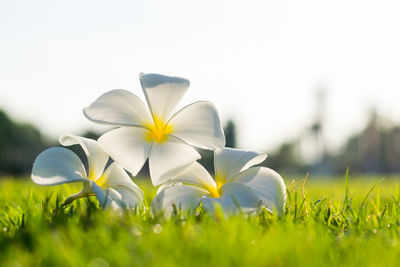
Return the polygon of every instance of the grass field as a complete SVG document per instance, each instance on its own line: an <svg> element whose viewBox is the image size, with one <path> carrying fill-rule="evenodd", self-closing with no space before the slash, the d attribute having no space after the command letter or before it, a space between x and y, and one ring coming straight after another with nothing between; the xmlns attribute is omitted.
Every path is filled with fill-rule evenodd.
<svg viewBox="0 0 400 267"><path fill-rule="evenodd" d="M304 186L301 178L291 185L291 180L286 180L288 196L285 214L280 218L265 211L251 216L240 215L228 218L219 213L209 216L200 211L186 218L176 216L167 221L162 218L152 218L147 209L133 214L119 215L100 209L95 198L78 200L68 207L60 207L64 198L77 191L78 187L71 185L39 187L26 180L0 179L0 266L252 266L400 266L400 206L399 177L393 177L382 180L378 177L349 177L347 184L345 177L334 179L320 179L310 177ZM148 205L155 191L144 179L137 183L144 189Z"/></svg>

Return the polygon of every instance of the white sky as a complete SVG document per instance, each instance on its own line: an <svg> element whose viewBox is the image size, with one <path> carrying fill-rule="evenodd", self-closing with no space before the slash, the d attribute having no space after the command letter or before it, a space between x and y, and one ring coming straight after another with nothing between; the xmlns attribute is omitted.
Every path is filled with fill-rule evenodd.
<svg viewBox="0 0 400 267"><path fill-rule="evenodd" d="M66 132L79 133L84 129L94 127L82 114L82 108L88 105L104 92L116 88L130 89L143 99L138 78L139 72L150 72L187 77L192 83L181 105L198 100L210 100L216 104L224 121L234 117L239 129L239 147L248 149L267 150L274 148L283 141L297 136L312 120L314 112L314 94L316 86L323 84L327 89L327 137L332 147L339 145L348 135L364 127L370 107L375 106L383 114L399 124L400 115L400 1L295 1L126 1L36 1L0 0L0 107L17 119L35 123L45 133L55 136Z"/></svg>

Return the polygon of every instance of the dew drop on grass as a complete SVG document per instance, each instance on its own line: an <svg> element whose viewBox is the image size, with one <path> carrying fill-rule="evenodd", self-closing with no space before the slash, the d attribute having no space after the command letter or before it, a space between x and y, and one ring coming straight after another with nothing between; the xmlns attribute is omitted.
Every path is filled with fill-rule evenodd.
<svg viewBox="0 0 400 267"><path fill-rule="evenodd" d="M142 231L139 227L135 226L134 225L131 229L131 234L137 237L140 237L142 235Z"/></svg>
<svg viewBox="0 0 400 267"><path fill-rule="evenodd" d="M152 229L155 234L158 234L162 232L162 226L159 224L155 224Z"/></svg>

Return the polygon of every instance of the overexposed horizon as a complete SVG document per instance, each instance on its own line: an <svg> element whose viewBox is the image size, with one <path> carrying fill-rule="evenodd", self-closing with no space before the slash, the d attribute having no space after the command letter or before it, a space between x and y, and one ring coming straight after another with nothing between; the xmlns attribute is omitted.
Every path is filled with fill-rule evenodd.
<svg viewBox="0 0 400 267"><path fill-rule="evenodd" d="M400 123L400 37L398 30L400 23L400 1L341 1L329 2L316 1L203 1L199 2L177 1L0 1L0 107L17 119L33 123L45 133L55 137L63 133L78 133L87 128L106 129L85 119L81 111L105 91L118 88L128 89L144 100L138 77L140 72L150 72L185 77L192 82L179 107L198 100L209 100L217 106L224 123L233 118L238 128L238 146L245 149L266 150L276 148L281 142L296 137L313 122L315 114L315 91L322 86L326 91L326 123L325 134L330 146L334 148L340 145L349 135L362 129L366 122L371 108L376 108L379 113L396 123Z"/></svg>

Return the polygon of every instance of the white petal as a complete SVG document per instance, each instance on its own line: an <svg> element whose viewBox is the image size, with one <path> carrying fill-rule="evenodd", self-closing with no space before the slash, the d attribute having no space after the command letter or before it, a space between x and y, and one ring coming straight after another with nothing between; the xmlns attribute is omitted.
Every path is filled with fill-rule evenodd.
<svg viewBox="0 0 400 267"><path fill-rule="evenodd" d="M33 164L32 175L31 177L34 183L42 185L55 185L59 184L68 183L87 180L86 176L86 172L84 166L78 156L70 150L65 148L59 147L54 147L46 150L39 154L35 160Z"/></svg>
<svg viewBox="0 0 400 267"><path fill-rule="evenodd" d="M283 210L286 198L286 188L284 182L282 178L278 173L273 170L269 168L261 167L253 167L241 173L237 176L231 180L236 183L241 183L253 189L254 193L261 199L264 206L271 211L277 211L280 216L283 212Z"/></svg>
<svg viewBox="0 0 400 267"><path fill-rule="evenodd" d="M167 187L156 195L152 201L151 205L151 209L153 214L158 214L162 211L166 217L170 217L174 209L173 206L175 205L176 209L180 210L184 214L195 209L198 205L202 196L208 192L195 186L185 185L172 185L174 186Z"/></svg>
<svg viewBox="0 0 400 267"><path fill-rule="evenodd" d="M143 166L147 158L152 145L152 144L146 141L145 136L148 130L144 129L135 127L125 127L112 130L100 137L98 141L103 150L107 152L114 161L115 161L130 172L135 176L140 170Z"/></svg>
<svg viewBox="0 0 400 267"><path fill-rule="evenodd" d="M118 194L119 198L113 198L114 201L117 200L121 203L122 203L121 207L126 208L132 209L133 210L137 208L142 208L144 204L143 201L143 193L140 191L131 190L133 189L122 186L116 186L114 187L110 187L107 189L114 190L119 193Z"/></svg>
<svg viewBox="0 0 400 267"><path fill-rule="evenodd" d="M200 158L200 154L192 147L184 143L173 136L169 136L167 141L160 143L154 143L151 152L149 156L149 166L152 183L156 186L172 178Z"/></svg>
<svg viewBox="0 0 400 267"><path fill-rule="evenodd" d="M121 201L120 202L121 197L119 193L109 188L105 188L104 190L92 181L90 181L90 185L93 190L94 193L99 202L100 206L104 208L104 209L111 208L114 210L119 210L125 207Z"/></svg>
<svg viewBox="0 0 400 267"><path fill-rule="evenodd" d="M258 164L262 162L266 159L267 155L265 153L261 153L246 151L239 150L230 148L225 148L223 149L216 149L214 155L214 165L215 169L216 177L220 177L225 178L227 182L234 176L240 172L245 170L249 168L254 165Z"/></svg>
<svg viewBox="0 0 400 267"><path fill-rule="evenodd" d="M133 188L137 189L141 191L139 187L134 183L126 172L120 165L115 162L114 162L106 170L101 178L102 182L103 185L107 187L120 186L124 186Z"/></svg>
<svg viewBox="0 0 400 267"><path fill-rule="evenodd" d="M178 185L182 185L182 183L180 182L175 181L171 180L168 181L160 185L157 190L156 195L165 189L165 188Z"/></svg>
<svg viewBox="0 0 400 267"><path fill-rule="evenodd" d="M64 204L70 204L73 200L87 196L94 193L101 207L105 209L107 208L111 208L114 210L119 210L124 209L126 205L121 201L121 195L115 190L108 188L103 189L98 186L94 181L90 180L83 181L83 189L78 193L70 196L65 200Z"/></svg>
<svg viewBox="0 0 400 267"><path fill-rule="evenodd" d="M134 94L124 89L116 89L105 93L98 98L89 106L83 110L84 115L90 120L97 123L121 126L141 126L145 123L150 123L152 120L149 110L141 100Z"/></svg>
<svg viewBox="0 0 400 267"><path fill-rule="evenodd" d="M225 147L225 138L218 113L214 105L209 102L202 101L194 103L183 108L172 117L169 123L172 127L173 131L173 135L181 139L190 144L201 148L214 150L216 147Z"/></svg>
<svg viewBox="0 0 400 267"><path fill-rule="evenodd" d="M169 119L172 112L178 103L185 93L190 84L188 80L183 78L166 76L157 74L145 74L141 73L139 76L142 87L152 114L156 116L164 122Z"/></svg>
<svg viewBox="0 0 400 267"><path fill-rule="evenodd" d="M143 192L131 179L123 168L114 162L105 172L102 178L102 188L109 187L118 192L120 197L118 200L126 206L130 208L141 207L143 206Z"/></svg>
<svg viewBox="0 0 400 267"><path fill-rule="evenodd" d="M59 139L60 144L64 146L69 146L77 144L81 146L87 157L89 166L88 175L89 179L95 180L101 176L104 170L106 165L109 158L105 151L101 149L97 141L90 139L82 137L71 135L62 135Z"/></svg>
<svg viewBox="0 0 400 267"><path fill-rule="evenodd" d="M210 188L216 188L216 183L208 172L202 165L197 162L195 162L183 171L174 177L172 178L171 182L182 182L187 183L205 188L205 189Z"/></svg>
<svg viewBox="0 0 400 267"><path fill-rule="evenodd" d="M255 194L252 189L242 184L238 183L229 183L224 185L221 189L222 193L220 198L204 197L202 201L204 210L213 212L217 203L222 207L224 212L229 213L235 213L239 211L246 212L251 212L256 210L260 205L260 199Z"/></svg>

